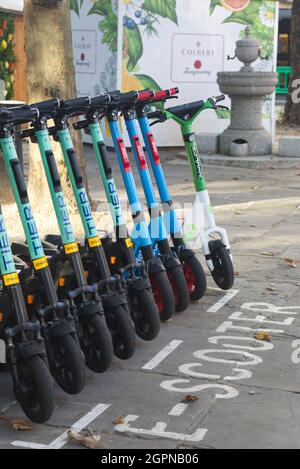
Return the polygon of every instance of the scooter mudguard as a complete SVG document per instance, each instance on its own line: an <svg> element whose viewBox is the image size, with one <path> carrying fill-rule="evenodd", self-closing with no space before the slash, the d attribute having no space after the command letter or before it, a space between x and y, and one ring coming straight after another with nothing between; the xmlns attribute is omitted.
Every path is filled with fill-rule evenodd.
<svg viewBox="0 0 300 469"><path fill-rule="evenodd" d="M109 308L115 308L119 306L123 306L127 305L127 299L125 293L124 294L120 294L120 292L108 292L108 293L102 296L102 298L103 306Z"/></svg>
<svg viewBox="0 0 300 469"><path fill-rule="evenodd" d="M181 267L181 263L176 253L177 252L171 252L169 253L161 256L161 258L162 262L166 270L168 271L178 267Z"/></svg>
<svg viewBox="0 0 300 469"><path fill-rule="evenodd" d="M32 357L39 356L45 360L46 354L42 346L35 342L25 341L27 342L23 342L16 344L16 346L15 351L17 360L28 360L32 358Z"/></svg>
<svg viewBox="0 0 300 469"><path fill-rule="evenodd" d="M85 302L87 303L82 303L77 306L77 311L81 318L84 317L88 317L93 316L97 314L100 315L104 315L104 312L102 308L99 303L91 302Z"/></svg>
<svg viewBox="0 0 300 469"><path fill-rule="evenodd" d="M53 324L48 328L47 332L50 338L56 339L73 334L75 334L75 330L71 322L64 319L64 320L60 321L57 323L53 322Z"/></svg>
<svg viewBox="0 0 300 469"><path fill-rule="evenodd" d="M128 289L129 294L136 294L147 289L151 290L151 286L148 277L147 278L141 277L137 277L135 281L129 284Z"/></svg>
<svg viewBox="0 0 300 469"><path fill-rule="evenodd" d="M161 260L159 260L161 259L156 257L148 261L146 265L149 276L155 275L162 272L165 272L166 270Z"/></svg>
<svg viewBox="0 0 300 469"><path fill-rule="evenodd" d="M184 245L177 248L172 247L172 250L177 253L178 256L181 262L185 262L190 259L194 257L195 257L195 252Z"/></svg>

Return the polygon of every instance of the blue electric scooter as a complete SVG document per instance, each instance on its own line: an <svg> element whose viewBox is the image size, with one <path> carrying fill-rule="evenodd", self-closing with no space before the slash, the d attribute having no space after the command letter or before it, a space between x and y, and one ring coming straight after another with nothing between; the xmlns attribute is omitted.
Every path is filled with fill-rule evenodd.
<svg viewBox="0 0 300 469"><path fill-rule="evenodd" d="M135 109L151 166L158 189L164 213L165 225L173 241L174 249L178 256L182 264L190 295L191 301L199 301L205 294L207 287L207 283L205 273L201 264L194 252L185 245L177 215L175 211L165 175L161 162L160 154L153 135L147 113L150 104L165 101L174 97L178 94L179 90L175 88L168 90L156 92L149 102L142 100L138 100L135 105Z"/></svg>
<svg viewBox="0 0 300 469"><path fill-rule="evenodd" d="M134 229L131 235L135 254L138 259L146 264L155 300L160 313L161 319L166 320L170 319L175 311L175 300L172 288L165 268L160 257L154 254L152 239L149 233L148 226L144 216L142 206L140 201L131 166L119 123L119 113L124 103L125 102L137 99L139 92L133 92L125 94L118 93L113 94L111 102L102 111L100 118L106 117L108 121L120 168L123 178L129 202L134 223Z"/></svg>
<svg viewBox="0 0 300 469"><path fill-rule="evenodd" d="M157 200L147 163L145 154L138 135L138 123L135 110L135 102L131 101L126 102L126 95L124 101L121 96L122 109L122 113L125 120L127 130L131 143L136 163L145 195L150 218L149 230L154 248L159 250L160 257L165 267L172 287L176 302L176 311L179 312L185 311L189 305L189 293L182 265L179 260L176 252L172 251L169 242L169 235L166 228L163 215ZM141 92L138 98L141 102L147 92Z"/></svg>

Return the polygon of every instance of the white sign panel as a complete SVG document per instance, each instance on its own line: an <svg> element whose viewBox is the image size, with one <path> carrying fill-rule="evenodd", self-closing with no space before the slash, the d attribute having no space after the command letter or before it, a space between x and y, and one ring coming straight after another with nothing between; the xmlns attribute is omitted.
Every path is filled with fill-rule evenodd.
<svg viewBox="0 0 300 469"><path fill-rule="evenodd" d="M85 74L94 74L96 71L96 61L97 57L96 50L96 44L97 36L96 31L73 30L73 39L74 57L75 69L76 73Z"/></svg>
<svg viewBox="0 0 300 469"><path fill-rule="evenodd" d="M77 86L79 94L96 94L121 87L124 92L149 88L155 90L179 87L180 93L177 104L187 103L221 94L217 81L217 73L221 71L239 71L243 65L236 59L228 61L227 58L235 55L236 43L243 35L246 25L250 25L253 37L260 42L263 56L270 60L259 60L254 64L257 71L276 71L278 7L278 2L266 0L167 0L72 0L72 19L75 44L80 45L80 31L96 31L95 62L91 59L93 48L86 52L74 49L77 74ZM229 118L219 119L213 111L206 111L195 121L194 132L221 133L229 126ZM178 146L183 144L179 126L172 122L167 122L154 128L158 144L162 146ZM263 110L263 120L265 128L270 132L274 131L275 114L274 110L275 94L264 101ZM93 38L86 36L86 42L92 44ZM230 98L224 104L231 106ZM92 74L94 65L97 71ZM89 79L84 71L90 74ZM175 105L173 100L169 106Z"/></svg>
<svg viewBox="0 0 300 469"><path fill-rule="evenodd" d="M224 61L225 57L224 42L224 37L220 35L196 34L174 34L172 40L172 81L175 83L216 83L217 77L217 73L224 70Z"/></svg>

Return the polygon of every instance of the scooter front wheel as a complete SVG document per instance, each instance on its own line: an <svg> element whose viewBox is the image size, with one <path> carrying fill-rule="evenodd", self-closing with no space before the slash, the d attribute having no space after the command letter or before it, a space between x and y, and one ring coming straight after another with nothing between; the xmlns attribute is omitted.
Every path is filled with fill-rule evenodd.
<svg viewBox="0 0 300 469"><path fill-rule="evenodd" d="M19 403L25 414L32 422L40 424L45 423L50 419L54 411L55 406L54 389L53 380L44 361L40 357L36 356L20 362L17 366L19 382L18 389L15 390L16 396Z"/></svg>
<svg viewBox="0 0 300 469"><path fill-rule="evenodd" d="M81 331L80 337L81 347L85 357L87 367L94 372L99 373L105 372L111 365L113 354L113 348L112 339L110 334L104 317L96 314L79 319Z"/></svg>
<svg viewBox="0 0 300 469"><path fill-rule="evenodd" d="M112 337L114 354L117 357L122 360L127 360L131 358L134 354L136 349L136 344L135 327L130 314L127 308L121 305L120 305L113 308L108 312L106 316L109 329Z"/></svg>
<svg viewBox="0 0 300 469"><path fill-rule="evenodd" d="M83 389L85 385L85 362L81 351L77 343L71 335L66 335L55 340L52 346L55 359L55 368L53 371L53 375L58 385L67 393L72 395L79 394Z"/></svg>
<svg viewBox="0 0 300 469"><path fill-rule="evenodd" d="M209 247L211 254L211 258L214 266L214 270L211 273L214 280L217 285L223 290L229 290L233 287L234 283L234 269L230 255L224 244L219 240L209 242Z"/></svg>
<svg viewBox="0 0 300 469"><path fill-rule="evenodd" d="M175 299L176 307L176 312L180 313L184 311L188 308L190 300L188 286L185 277L184 272L181 265L180 265L172 269L167 270L167 274L172 287Z"/></svg>
<svg viewBox="0 0 300 469"><path fill-rule="evenodd" d="M169 280L166 271L162 271L155 274L149 275L152 290L154 298L159 310L160 317L162 321L166 321L172 318L175 313L175 300L173 291Z"/></svg>
<svg viewBox="0 0 300 469"><path fill-rule="evenodd" d="M190 296L190 301L195 302L201 300L204 296L206 292L207 288L207 282L204 270L198 258L195 255L190 257L183 262L183 267L184 273Z"/></svg>
<svg viewBox="0 0 300 469"><path fill-rule="evenodd" d="M160 320L158 308L156 304L152 293L147 288L135 294L131 299L132 310L132 314L136 329L136 333L142 340L147 341L151 341L155 339L158 335L160 330Z"/></svg>

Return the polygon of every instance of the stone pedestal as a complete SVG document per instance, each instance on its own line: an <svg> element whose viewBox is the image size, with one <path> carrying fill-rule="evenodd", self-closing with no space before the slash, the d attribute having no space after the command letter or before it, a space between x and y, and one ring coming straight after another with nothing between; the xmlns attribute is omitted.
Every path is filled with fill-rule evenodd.
<svg viewBox="0 0 300 469"><path fill-rule="evenodd" d="M222 72L218 73L218 83L222 92L230 96L232 102L231 113L231 122L229 127L220 137L220 153L227 155L231 155L231 148L239 144L244 145L248 144L248 155L266 155L272 153L272 140L271 136L265 129L262 122L262 106L263 98L273 93L276 87L278 79L277 73L271 72L256 72L250 64L259 58L260 53L259 44L255 40L250 37L250 28L247 26L245 38L237 42L236 57L245 64L239 72Z"/></svg>

